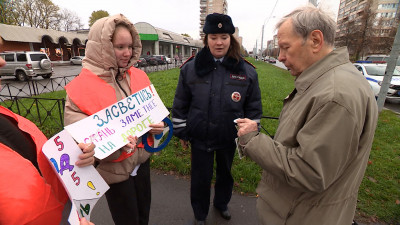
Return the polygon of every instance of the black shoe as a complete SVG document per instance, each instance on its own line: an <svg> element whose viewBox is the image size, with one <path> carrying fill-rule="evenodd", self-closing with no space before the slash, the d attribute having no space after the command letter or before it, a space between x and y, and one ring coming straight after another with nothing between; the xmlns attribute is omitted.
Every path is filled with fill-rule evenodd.
<svg viewBox="0 0 400 225"><path fill-rule="evenodd" d="M229 211L228 210L228 209L224 211L220 211L220 215L226 220L230 220L231 219L231 215Z"/></svg>
<svg viewBox="0 0 400 225"><path fill-rule="evenodd" d="M231 215L228 209L224 210L220 210L216 207L214 206L219 212L222 218L226 219L224 220L229 220L231 219Z"/></svg>
<svg viewBox="0 0 400 225"><path fill-rule="evenodd" d="M195 221L194 225L205 225L205 221L203 221L195 219Z"/></svg>

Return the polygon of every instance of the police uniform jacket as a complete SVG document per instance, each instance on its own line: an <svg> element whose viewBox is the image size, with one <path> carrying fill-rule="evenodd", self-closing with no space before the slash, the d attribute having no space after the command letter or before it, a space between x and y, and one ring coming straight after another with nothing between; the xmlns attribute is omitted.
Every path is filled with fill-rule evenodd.
<svg viewBox="0 0 400 225"><path fill-rule="evenodd" d="M188 60L181 68L179 80L175 95L172 112L172 118L174 126L174 135L184 140L188 140L199 148L208 151L234 146L234 140L237 136L237 131L234 123L234 119L245 117L259 122L262 115L262 108L260 91L258 81L258 77L254 67L242 59L238 61L232 58L225 56L222 63L218 64L207 47L199 52L194 58Z"/></svg>

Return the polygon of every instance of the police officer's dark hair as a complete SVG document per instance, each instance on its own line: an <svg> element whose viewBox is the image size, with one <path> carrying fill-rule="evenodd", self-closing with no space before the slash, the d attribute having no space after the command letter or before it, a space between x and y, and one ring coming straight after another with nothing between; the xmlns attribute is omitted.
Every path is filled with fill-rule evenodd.
<svg viewBox="0 0 400 225"><path fill-rule="evenodd" d="M230 46L226 55L227 56L235 59L239 62L240 58L241 60L240 50L241 48L239 43L236 39L232 34L229 34L230 38ZM208 35L210 34L206 34L203 40L204 46L207 47L208 47Z"/></svg>

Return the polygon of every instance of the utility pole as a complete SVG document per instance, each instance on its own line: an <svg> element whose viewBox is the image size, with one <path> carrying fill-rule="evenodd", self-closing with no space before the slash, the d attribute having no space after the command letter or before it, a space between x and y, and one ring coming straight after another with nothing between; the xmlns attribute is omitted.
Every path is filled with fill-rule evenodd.
<svg viewBox="0 0 400 225"><path fill-rule="evenodd" d="M257 40L256 40L255 53L254 55L257 56L258 55L258 51L257 53L258 50L257 45Z"/></svg>
<svg viewBox="0 0 400 225"><path fill-rule="evenodd" d="M264 23L262 27L262 32L261 45L261 58L263 54L263 43L264 29Z"/></svg>
<svg viewBox="0 0 400 225"><path fill-rule="evenodd" d="M381 85L380 91L378 95L378 99L377 101L378 107L378 111L381 112L384 105L384 104L389 86L391 82L393 73L396 66L396 63L400 53L400 23L399 23L395 37L388 61L387 60L387 65L384 78Z"/></svg>

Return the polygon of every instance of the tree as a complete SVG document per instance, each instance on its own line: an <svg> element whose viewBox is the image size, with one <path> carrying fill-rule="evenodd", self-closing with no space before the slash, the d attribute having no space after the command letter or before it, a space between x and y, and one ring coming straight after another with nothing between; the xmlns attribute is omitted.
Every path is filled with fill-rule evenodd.
<svg viewBox="0 0 400 225"><path fill-rule="evenodd" d="M370 46L370 44L372 33L372 25L374 21L376 15L372 9L372 0L367 0L364 4L361 11L360 9L356 14L347 14L343 19L341 24L339 28L341 32L336 39L336 46L347 46L351 60L355 60L359 59L362 54L363 56ZM360 8L360 6L355 5L354 10ZM353 10L352 8L348 12Z"/></svg>
<svg viewBox="0 0 400 225"><path fill-rule="evenodd" d="M0 0L0 23L22 26L29 26L39 28L59 30L69 31L75 29L80 29L84 26L77 14L73 12L66 9L60 10L58 6L54 5L51 0Z"/></svg>
<svg viewBox="0 0 400 225"><path fill-rule="evenodd" d="M336 46L348 46L350 56L352 60L357 60L368 54L388 54L391 50L394 39L397 29L397 25L399 22L399 17L393 18L383 17L376 12L377 6L373 0L368 0L364 1L361 1L359 5L355 5L346 11L346 15L338 21L340 33L338 33L335 43Z"/></svg>
<svg viewBox="0 0 400 225"><path fill-rule="evenodd" d="M16 25L16 22L14 14L14 9L13 5L15 4L14 1L10 1L0 0L0 23L12 25Z"/></svg>
<svg viewBox="0 0 400 225"><path fill-rule="evenodd" d="M61 30L67 31L80 29L84 26L83 25L80 18L78 17L76 13L71 11L67 9L62 9L60 13L59 14L59 28L61 28Z"/></svg>
<svg viewBox="0 0 400 225"><path fill-rule="evenodd" d="M26 22L28 26L39 28L49 29L54 21L50 19L56 17L57 17L59 7L53 4L54 3L50 0L24 0L21 8L20 9L24 14L26 16L24 21L22 22L24 23Z"/></svg>
<svg viewBox="0 0 400 225"><path fill-rule="evenodd" d="M107 11L101 10L97 10L99 11L93 11L89 19L89 27L91 27L97 20L102 18L105 17L109 16L109 13Z"/></svg>

